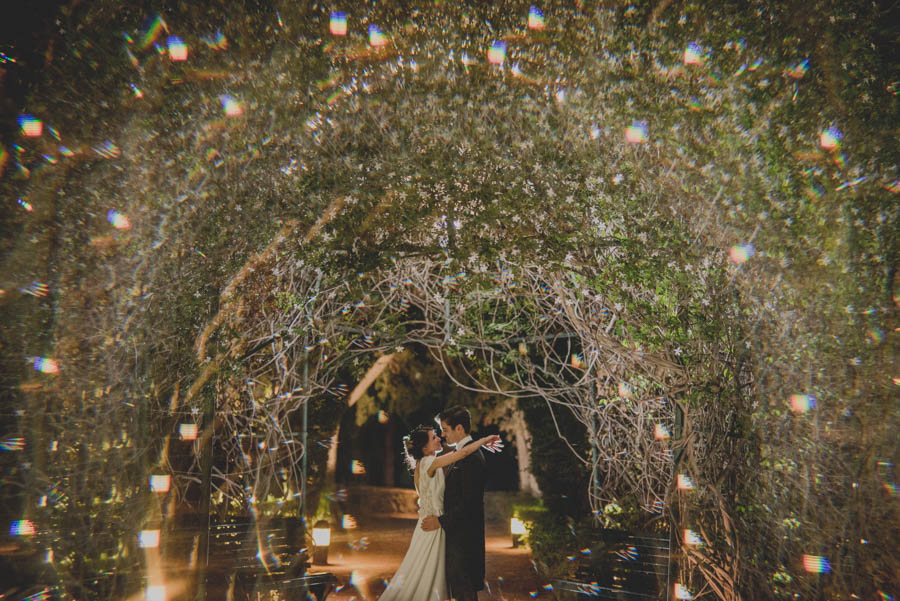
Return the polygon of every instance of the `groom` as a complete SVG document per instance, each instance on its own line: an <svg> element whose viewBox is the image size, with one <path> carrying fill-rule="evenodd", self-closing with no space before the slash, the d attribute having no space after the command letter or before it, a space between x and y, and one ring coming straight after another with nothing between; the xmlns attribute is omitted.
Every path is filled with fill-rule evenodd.
<svg viewBox="0 0 900 601"><path fill-rule="evenodd" d="M444 514L440 516L428 516L423 519L422 528L427 531L444 528L446 536L446 574L450 595L458 601L477 601L477 592L484 589L485 566L484 486L485 482L485 458L480 448L467 457L451 465L445 473ZM443 435L448 443L460 449L473 442L469 432L471 425L471 418L468 410L462 407L453 407L439 414Z"/></svg>

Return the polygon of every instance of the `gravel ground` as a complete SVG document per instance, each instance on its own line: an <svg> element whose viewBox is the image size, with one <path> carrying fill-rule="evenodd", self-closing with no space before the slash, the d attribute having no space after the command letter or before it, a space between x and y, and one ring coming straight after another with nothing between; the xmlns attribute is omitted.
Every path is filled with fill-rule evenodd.
<svg viewBox="0 0 900 601"><path fill-rule="evenodd" d="M311 571L328 571L336 575L341 589L328 596L328 601L375 601L381 594L405 555L416 521L416 515L359 516L357 529L333 535L327 566L314 565ZM533 568L529 551L522 548L513 549L507 526L489 523L487 527L486 550L486 578L490 589L479 593L480 601L523 601L533 598L531 592L539 599L553 599L553 593L542 589L546 582L541 581ZM362 550L358 543L365 536L370 543ZM352 573L354 585L350 584Z"/></svg>

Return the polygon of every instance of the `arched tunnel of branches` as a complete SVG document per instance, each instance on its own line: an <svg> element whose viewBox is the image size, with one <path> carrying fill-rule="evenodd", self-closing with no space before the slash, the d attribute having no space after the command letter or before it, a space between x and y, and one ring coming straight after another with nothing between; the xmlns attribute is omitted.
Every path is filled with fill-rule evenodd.
<svg viewBox="0 0 900 601"><path fill-rule="evenodd" d="M349 35L329 34L331 9L272 0L264 6L143 6L98 0L63 12L71 30L24 111L44 127L3 141L2 307L5 518L32 522L39 533L21 545L54 558L34 568L73 598L130 594L135 583L100 592L89 585L100 573L146 572L136 533L151 523L163 531L162 553L189 559L198 543L179 534L193 514L295 499L301 493L303 456L310 464L309 489L321 490L326 450L315 442L333 436L350 391L376 359L410 345L425 349L460 388L511 403L537 399L576 420L579 429L554 428L588 476L586 495L596 523L609 505L621 506L638 522L666 522L677 534L678 580L699 599L872 598L899 590L894 535L897 527L896 264L897 258L896 83L881 57L880 8L825 2L810 23L798 21L796 5L549 3L538 21L529 4L379 3L353 9ZM166 501L147 487L152 474L172 477ZM853 67L846 68L815 36L825 36ZM827 573L808 569L803 557L825 558ZM305 446L297 426L304 410L311 420ZM176 60L174 35L190 49L188 60Z"/></svg>

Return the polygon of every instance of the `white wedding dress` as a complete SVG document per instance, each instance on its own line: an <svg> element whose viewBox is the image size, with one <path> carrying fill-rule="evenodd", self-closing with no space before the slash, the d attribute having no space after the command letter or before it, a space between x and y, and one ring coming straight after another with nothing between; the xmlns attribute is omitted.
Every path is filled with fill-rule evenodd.
<svg viewBox="0 0 900 601"><path fill-rule="evenodd" d="M421 529L422 518L431 515L439 516L443 514L444 475L441 469L436 470L433 477L429 477L427 473L428 468L435 459L434 455L423 457L419 462L419 511L419 515L406 556L379 601L445 601L449 597L445 571L445 535L442 527L432 531L425 531Z"/></svg>

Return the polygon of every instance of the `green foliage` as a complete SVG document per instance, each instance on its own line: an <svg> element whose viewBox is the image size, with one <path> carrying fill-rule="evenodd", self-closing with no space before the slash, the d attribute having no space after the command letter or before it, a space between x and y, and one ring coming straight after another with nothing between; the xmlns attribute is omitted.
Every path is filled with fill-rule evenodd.
<svg viewBox="0 0 900 601"><path fill-rule="evenodd" d="M587 498L587 485L590 475L590 466L572 459L573 450L582 457L589 457L590 447L584 425L577 421L568 409L556 408L551 416L549 407L543 399L519 398L518 405L523 412L532 436L531 448L532 470L542 494L543 502L552 514L579 520L591 513Z"/></svg>
<svg viewBox="0 0 900 601"><path fill-rule="evenodd" d="M247 327L305 307L314 293L294 294L278 276L290 264L314 265L361 300L370 284L355 276L400 258L436 257L471 273L466 292L482 294L501 285L490 276L497 261L565 266L581 300L601 293L619 316L610 333L629 353L669 353L689 374L679 393L698 452L671 469L690 470L699 487L687 497L667 497L681 525L701 524L713 534L710 560L685 573L700 591L711 561L739 573L728 586L748 599L766 596L775 573L784 595L872 596L897 584L890 562L898 514L889 492L895 483L897 412L890 366L896 331L897 183L897 78L889 54L894 33L883 7L858 0L761 5L732 2L622 5L549 3L545 32L522 34L527 4L383 3L367 8L363 19L384 25L393 42L384 53L367 47L362 32L326 42L328 9L284 1L229 3L229 10L180 2L162 13L170 29L186 38L192 54L188 65L169 60L153 48L132 51L120 30L138 38L148 4L96 0L64 8L61 39L28 109L57 130L76 156L64 158L51 136L3 140L9 159L4 178L2 349L11 362L4 370L3 406L28 441L28 461L4 454L4 474L29 497L4 492L10 520L24 513L55 533L62 579L86 582L101 571L131 567L117 540L134 555L135 530L149 514L139 491L149 471L169 466L189 475L178 490L187 514L199 507L195 450L177 439L176 427L210 398L250 421L258 408L240 388L249 368L263 370L269 354L247 367L240 344L274 334ZM563 496L586 488L587 472L559 435L584 459L590 448L584 428L567 410L556 411L557 429L543 401L519 400L534 433L533 465L552 516L585 517L586 497ZM380 409L409 416L464 399L431 362L408 351L359 406L362 417ZM519 316L535 306L525 297L518 303L483 302L462 318L462 338L492 342L529 328ZM311 402L310 477L313 492L321 483L328 439L344 405L319 389ZM789 561L827 549L836 578L818 581ZM503 35L509 39L509 63L501 69L485 63L484 48ZM380 319L377 335L394 340L421 314ZM53 355L63 367L59 377L33 373L26 358ZM628 146L621 134L634 119L648 121L648 142ZM844 132L841 150L822 150L817 136L830 125ZM513 350L492 366L472 362L481 378L518 365ZM546 549L566 547L557 517L546 518ZM728 248L751 241L757 253L739 266L725 257ZM816 411L795 414L787 404L791 394L815 395ZM261 264L249 265L290 222L286 243ZM229 51L213 50L198 38L221 27L229 40ZM208 340L207 357L198 356L196 340L221 312L225 315ZM131 230L116 232L104 218L111 208L129 216ZM242 104L242 117L224 118L219 98L226 93ZM709 52L702 65L682 65L689 41ZM52 484L63 495L54 508L33 509ZM183 398L211 365L219 370L188 403ZM263 418L298 430L298 411ZM349 353L351 333L330 341L333 356ZM46 281L52 292L42 299L16 291ZM353 382L359 365L334 370L334 383ZM253 274L226 299L222 294L246 266ZM112 159L96 152L108 139L121 153ZM806 57L810 67L800 78L787 72ZM478 412L486 414L496 399L481 397ZM291 326L300 337L310 326L302 319ZM60 455L49 454L47 440L59 442ZM238 465L238 453L216 467ZM310 353L318 368L325 351Z"/></svg>

